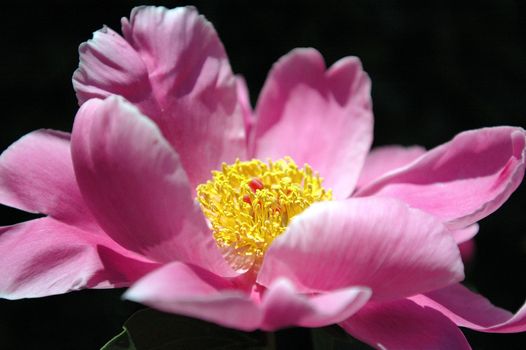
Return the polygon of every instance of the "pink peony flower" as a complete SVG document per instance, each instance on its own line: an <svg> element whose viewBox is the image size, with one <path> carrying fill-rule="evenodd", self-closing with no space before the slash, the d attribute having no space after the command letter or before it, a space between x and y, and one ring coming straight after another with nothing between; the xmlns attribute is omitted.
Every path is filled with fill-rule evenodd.
<svg viewBox="0 0 526 350"><path fill-rule="evenodd" d="M469 349L469 345L457 326L488 332L517 332L526 331L526 305L514 315L460 285L464 275L458 245L469 241L478 231L477 221L495 211L519 185L524 173L526 134L522 128L504 126L468 131L431 150L390 146L370 150L373 125L369 80L356 57L345 57L328 68L315 49L296 49L279 60L272 69L253 112L243 80L233 75L225 51L212 25L192 8L134 8L130 20L122 19L122 36L105 27L80 47L80 64L72 79L81 107L76 117L72 134L46 130L31 132L7 149L0 157L0 203L47 216L0 229L1 297L12 299L44 296L85 288L131 287L124 297L164 311L192 316L241 330L273 330L288 326L319 327L336 323L357 338L379 349Z"/></svg>

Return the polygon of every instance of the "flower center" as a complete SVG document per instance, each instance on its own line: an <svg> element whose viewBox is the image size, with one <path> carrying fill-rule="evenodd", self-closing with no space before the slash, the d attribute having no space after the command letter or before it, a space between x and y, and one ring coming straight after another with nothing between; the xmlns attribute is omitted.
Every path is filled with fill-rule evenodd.
<svg viewBox="0 0 526 350"><path fill-rule="evenodd" d="M300 169L289 156L277 161L265 163L259 160L237 161L230 165L223 163L221 171L213 171L211 180L197 187L197 198L205 215L210 222L216 242L233 269L246 271L260 264L265 252L276 237L283 233L292 218L302 212L314 202L332 200L332 192L321 187L323 179L307 164Z"/></svg>

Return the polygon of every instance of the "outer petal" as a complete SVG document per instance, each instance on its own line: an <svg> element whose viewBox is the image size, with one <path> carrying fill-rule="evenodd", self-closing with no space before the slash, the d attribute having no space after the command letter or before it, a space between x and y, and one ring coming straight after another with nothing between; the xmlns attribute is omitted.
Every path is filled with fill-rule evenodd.
<svg viewBox="0 0 526 350"><path fill-rule="evenodd" d="M190 262L220 273L232 272L219 253L200 210L192 198L190 186L178 156L162 136L155 124L145 117L134 107L119 97L110 97L103 101L94 98L83 105L77 115L74 126L72 140L72 152L75 170L81 191L93 214L103 229L113 238L125 247L161 262L175 260Z"/></svg>
<svg viewBox="0 0 526 350"><path fill-rule="evenodd" d="M399 198L412 206L429 212L445 221L450 229L463 228L485 217L497 209L519 185L524 175L526 140L524 129L509 127L496 127L469 131L459 134L451 141L433 149L408 166L387 175L359 191L357 196L378 196Z"/></svg>
<svg viewBox="0 0 526 350"><path fill-rule="evenodd" d="M232 283L215 275L196 267L174 262L163 267L144 277L125 293L125 298L146 304L164 311L196 317L230 327L248 331L258 329L272 330L293 325L315 327L331 324L345 319L356 312L369 299L370 291L363 288L350 288L312 297L297 294L292 285L284 280L279 280L264 293L261 299L254 298L236 289Z"/></svg>
<svg viewBox="0 0 526 350"><path fill-rule="evenodd" d="M26 135L9 147L0 157L0 203L30 212L48 214L59 220L73 224L89 225L93 223L93 219L83 200L77 185L73 169L70 152L70 134L49 130L39 130Z"/></svg>
<svg viewBox="0 0 526 350"><path fill-rule="evenodd" d="M277 279L283 277L293 281L300 291L324 291L351 286L362 285L373 289L373 299L394 299L412 295L422 290L430 291L463 279L463 267L457 246L447 229L435 218L418 210L408 208L405 204L394 200L372 198L370 199L351 199L339 202L327 202L314 204L303 213L294 218L286 231L272 243L265 256L258 278L258 282L267 286Z"/></svg>
<svg viewBox="0 0 526 350"><path fill-rule="evenodd" d="M526 304L514 315L508 311L495 306L482 296L472 292L461 284L457 284L443 289L410 298L419 305L435 309L439 311L458 325L480 331L496 333L509 333L522 332L526 331Z"/></svg>
<svg viewBox="0 0 526 350"><path fill-rule="evenodd" d="M327 70L321 55L315 49L297 49L282 58L274 65L264 86L256 108L257 122L255 128L253 153L257 158L264 159L268 157L275 159L290 155L300 166L307 162L325 178L325 185L333 190L336 198L344 198L350 195L355 185L372 140L372 130L373 124L370 95L370 80L363 71L359 60L355 57L347 57L337 62Z"/></svg>
<svg viewBox="0 0 526 350"><path fill-rule="evenodd" d="M95 33L93 39L80 47L80 65L74 76L74 84L80 103L91 97L103 98L113 94L121 95L134 104L146 115L156 122L166 138L179 153L193 188L209 179L211 170L218 169L223 161L229 162L245 157L245 138L242 112L237 98L236 83L223 47L212 25L189 6L171 10L161 7L137 7L132 12L130 21L123 19L122 26L126 40L107 28Z"/></svg>
<svg viewBox="0 0 526 350"><path fill-rule="evenodd" d="M347 332L377 349L386 350L462 350L471 349L463 334L452 322L435 310L421 307L408 300L402 300L389 303L369 304L348 320L340 324Z"/></svg>
<svg viewBox="0 0 526 350"><path fill-rule="evenodd" d="M372 149L371 151L367 156L357 184L357 188L361 188L391 171L406 165L410 163L426 152L425 149L419 146L403 147L405 146L383 146Z"/></svg>
<svg viewBox="0 0 526 350"><path fill-rule="evenodd" d="M0 273L0 297L11 299L43 296L62 293L83 288L103 288L128 286L158 265L123 249L104 235L85 231L79 228L65 224L51 218L41 218L35 220L7 227L0 227L0 265L2 269Z"/></svg>

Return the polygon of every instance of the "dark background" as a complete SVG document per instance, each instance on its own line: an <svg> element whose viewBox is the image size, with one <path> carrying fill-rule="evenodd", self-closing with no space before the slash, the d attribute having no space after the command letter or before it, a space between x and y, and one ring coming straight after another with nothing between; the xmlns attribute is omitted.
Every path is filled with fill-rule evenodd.
<svg viewBox="0 0 526 350"><path fill-rule="evenodd" d="M526 1L508 0L451 2L435 0L425 2L363 1L292 2L206 1L160 1L155 4L173 7L179 4L193 4L215 25L228 52L234 71L246 77L254 104L271 64L294 47L316 47L324 56L329 65L347 54L359 56L372 80L375 117L375 145L393 144L419 144L430 148L446 141L462 130L497 125L525 126L526 46ZM0 151L33 129L48 128L70 131L77 106L70 77L78 64L77 46L105 24L119 31L121 17L128 16L132 7L149 1L111 1L86 3L81 1L48 2L36 1L26 6L1 6L0 11L0 100L1 104ZM121 324L139 306L120 300L121 290L85 291L39 299L16 301L0 300L0 349L97 349L120 329ZM481 222L481 230L476 239L477 253L474 263L468 266L468 281L496 304L514 311L522 304L526 295L526 244L525 225L526 191L523 185L499 211ZM487 334L465 331L474 349L526 349L526 334L507 335ZM12 224L32 217L12 209L0 206L0 225Z"/></svg>

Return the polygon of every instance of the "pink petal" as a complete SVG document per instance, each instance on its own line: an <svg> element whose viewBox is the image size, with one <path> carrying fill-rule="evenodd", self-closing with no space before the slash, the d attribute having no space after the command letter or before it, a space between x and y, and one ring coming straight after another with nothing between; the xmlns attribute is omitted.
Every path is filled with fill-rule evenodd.
<svg viewBox="0 0 526 350"><path fill-rule="evenodd" d="M387 173L410 163L426 152L425 149L419 146L403 147L405 146L383 146L372 149L371 151L367 156L361 173L357 183L357 188L361 188Z"/></svg>
<svg viewBox="0 0 526 350"><path fill-rule="evenodd" d="M458 229L450 231L455 241L458 245L459 249L462 259L465 264L470 262L473 260L475 253L475 247L474 236L478 233L479 229L479 224L474 224L462 229Z"/></svg>
<svg viewBox="0 0 526 350"><path fill-rule="evenodd" d="M233 162L237 157L244 158L246 145L242 111L238 100L235 77L232 73L225 51L212 25L189 6L171 10L161 7L137 7L132 12L130 21L123 19L122 24L125 40L107 27L95 33L93 39L82 45L80 49L80 65L74 76L74 84L80 104L93 97L103 98L113 94L121 95L138 107L142 113L155 121L168 141L178 152L193 189L211 177L210 171L220 168L221 162Z"/></svg>
<svg viewBox="0 0 526 350"><path fill-rule="evenodd" d="M412 297L413 301L422 306L432 308L439 311L458 325L480 331L495 333L509 333L522 332L526 331L526 304L515 314L493 305L486 299L480 295L473 292L460 284L456 284L443 289Z"/></svg>
<svg viewBox="0 0 526 350"><path fill-rule="evenodd" d="M92 39L80 45L79 50L80 61L78 69L73 74L73 85L80 105L92 98L99 98L103 99L113 94L124 96L143 110L148 110L153 118L159 118L157 105L150 106L154 98L147 70L140 56L130 44L117 33L106 26L93 33Z"/></svg>
<svg viewBox="0 0 526 350"><path fill-rule="evenodd" d="M92 217L83 200L77 185L71 160L69 134L50 130L38 130L23 137L4 151L0 157L0 203L30 212L50 215L59 220L72 224L90 225L94 224Z"/></svg>
<svg viewBox="0 0 526 350"><path fill-rule="evenodd" d="M354 316L340 324L343 328L353 336L367 343L377 349L386 350L462 350L471 349L462 332L449 320L433 309L420 307L409 300L401 300L388 303L369 303Z"/></svg>
<svg viewBox="0 0 526 350"><path fill-rule="evenodd" d="M373 125L370 94L370 81L356 57L347 57L340 60L327 70L322 56L315 49L296 49L279 60L272 69L263 88L256 109L257 122L255 126L253 142L253 154L260 159L270 158L275 159L290 155L300 166L307 162L324 178L326 187L333 189L336 198L344 198L350 195L353 190L372 140L372 129Z"/></svg>
<svg viewBox="0 0 526 350"><path fill-rule="evenodd" d="M250 101L249 92L244 77L239 74L236 78L236 83L238 99L243 113L243 117L245 128L245 133L247 137L247 143L250 136L254 126L255 122L255 118Z"/></svg>
<svg viewBox="0 0 526 350"><path fill-rule="evenodd" d="M129 249L161 262L175 260L190 262L220 273L232 273L220 254L199 208L192 197L190 186L177 154L166 141L155 124L122 98L113 96L103 100L93 99L83 104L76 117L72 138L72 153L75 170L80 188L87 204L100 225L114 240Z"/></svg>
<svg viewBox="0 0 526 350"><path fill-rule="evenodd" d="M156 270L139 281L126 292L125 298L143 303L166 312L181 314L202 319L222 325L247 331L258 329L271 330L289 326L319 327L342 321L357 311L369 299L370 291L364 288L348 288L312 297L297 294L290 282L283 280L276 281L263 295L261 300L237 289L233 283L201 269L180 263L174 262Z"/></svg>
<svg viewBox="0 0 526 350"><path fill-rule="evenodd" d="M479 230L479 226L478 224L474 224L464 228L451 231L451 233L457 244L461 244L468 241L472 240L478 232Z"/></svg>
<svg viewBox="0 0 526 350"><path fill-rule="evenodd" d="M0 297L14 299L44 296L63 293L84 288L103 288L128 286L158 265L123 249L104 235L86 231L77 227L68 225L48 217L42 218L12 226L0 228L0 263L2 267L0 274Z"/></svg>
<svg viewBox="0 0 526 350"><path fill-rule="evenodd" d="M463 279L463 267L457 246L450 234L440 221L429 215L395 200L376 198L365 198L334 202L316 203L301 214L294 218L285 232L273 242L266 254L257 281L266 287L277 279L283 277L293 281L297 289L303 292L325 291L359 285L372 288L374 300L387 299L394 299L412 295L421 290L428 291L445 286Z"/></svg>
<svg viewBox="0 0 526 350"><path fill-rule="evenodd" d="M322 327L341 322L357 312L369 299L371 295L371 290L363 287L352 287L344 288L312 296L298 294L292 283L285 279L277 279L268 289L263 296L262 303L260 307L264 315L260 328L269 331L291 326L312 327Z"/></svg>
<svg viewBox="0 0 526 350"><path fill-rule="evenodd" d="M177 262L173 262L162 267L147 275L136 283L125 293L124 298L150 306L165 312L175 313L198 318L228 327L246 330L255 330L261 322L262 316L257 307L243 292L236 290L233 284L229 281L200 268Z"/></svg>
<svg viewBox="0 0 526 350"><path fill-rule="evenodd" d="M431 150L410 165L395 172L390 173L359 191L356 196L374 196L393 197L404 201L413 207L419 208L441 218L452 229L463 228L483 218L499 208L519 185L523 177L526 140L524 129L509 127L496 127L468 131L457 135L452 141Z"/></svg>
<svg viewBox="0 0 526 350"><path fill-rule="evenodd" d="M463 242L459 245L459 250L461 254L462 259L465 265L466 264L472 262L474 258L476 249L475 243L473 239L470 239L470 240Z"/></svg>

